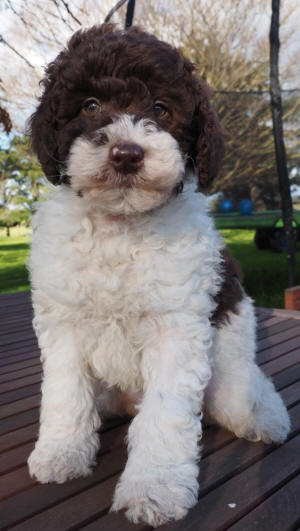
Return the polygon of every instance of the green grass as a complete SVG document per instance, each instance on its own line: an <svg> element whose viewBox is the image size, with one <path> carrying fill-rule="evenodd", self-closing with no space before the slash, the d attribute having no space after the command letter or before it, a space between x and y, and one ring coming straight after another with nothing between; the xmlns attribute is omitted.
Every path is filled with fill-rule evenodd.
<svg viewBox="0 0 300 531"><path fill-rule="evenodd" d="M233 255L238 261L241 264L244 276L244 285L247 292L254 300L256 306L279 308L284 308L284 289L286 288L287 268L286 255L266 250L258 250L254 244L254 231L250 230L242 230L233 229L221 231L226 243ZM300 245L298 242L296 254L297 269L296 274L296 284L300 284Z"/></svg>
<svg viewBox="0 0 300 531"><path fill-rule="evenodd" d="M11 229L11 236L6 238L5 229L1 228L0 233L0 293L4 293L20 291L29 289L28 273L25 265L28 257L30 236L30 229L16 227Z"/></svg>
<svg viewBox="0 0 300 531"><path fill-rule="evenodd" d="M244 275L244 285L247 292L254 300L257 306L284 308L284 290L286 286L287 267L285 255L269 251L256 249L253 239L255 231L249 230L226 229L221 232L229 248L242 267ZM29 288L28 274L25 266L29 250L30 230L23 228L12 228L10 238L5 237L5 229L0 229L0 293L21 291ZM300 285L300 244L297 245L297 270L296 283Z"/></svg>

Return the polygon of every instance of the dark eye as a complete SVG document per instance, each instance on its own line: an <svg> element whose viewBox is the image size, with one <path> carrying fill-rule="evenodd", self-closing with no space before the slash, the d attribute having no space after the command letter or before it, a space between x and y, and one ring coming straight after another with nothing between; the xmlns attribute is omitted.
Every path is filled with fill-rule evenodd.
<svg viewBox="0 0 300 531"><path fill-rule="evenodd" d="M94 115L100 112L101 112L101 105L99 101L95 98L90 98L86 100L83 105L83 109L84 113L90 115Z"/></svg>
<svg viewBox="0 0 300 531"><path fill-rule="evenodd" d="M170 112L166 106L163 103L159 102L155 102L153 109L155 116L159 118L163 118L167 117L170 113Z"/></svg>

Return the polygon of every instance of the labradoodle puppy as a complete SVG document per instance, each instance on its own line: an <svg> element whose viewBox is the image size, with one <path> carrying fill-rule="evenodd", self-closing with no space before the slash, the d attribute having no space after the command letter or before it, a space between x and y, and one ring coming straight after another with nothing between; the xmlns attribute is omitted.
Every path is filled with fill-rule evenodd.
<svg viewBox="0 0 300 531"><path fill-rule="evenodd" d="M194 75L194 67L178 50L135 27L123 32L110 24L75 33L66 47L47 68L40 102L30 124L33 145L46 175L53 185L50 199L42 204L34 218L34 233L30 261L35 328L41 350L44 373L39 438L28 462L31 475L41 482L61 482L91 473L99 445L98 429L104 414L129 411L135 414L128 435L129 458L114 495L113 510L126 509L129 519L157 526L169 520L182 518L197 501L199 446L202 412L237 435L254 441L283 442L289 430L289 419L281 398L255 363L255 319L251 302L242 289L237 268L226 250L209 214L209 202L201 192L216 175L223 153L222 134L209 100L209 88Z"/></svg>

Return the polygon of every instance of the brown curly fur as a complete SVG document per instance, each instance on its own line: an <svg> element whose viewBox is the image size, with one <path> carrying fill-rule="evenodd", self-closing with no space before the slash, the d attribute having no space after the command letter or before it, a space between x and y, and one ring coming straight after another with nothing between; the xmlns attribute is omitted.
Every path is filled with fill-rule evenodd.
<svg viewBox="0 0 300 531"><path fill-rule="evenodd" d="M116 29L111 23L76 32L66 47L46 69L46 76L41 83L44 89L39 106L31 118L30 129L33 147L38 156L47 177L55 184L61 183L60 174L72 143L76 137L91 128L91 123L80 114L81 103L89 96L94 96L107 103L106 109L92 126L95 130L109 123L113 114L123 112L154 119L177 139L183 153L189 155L189 161L197 167L200 188L206 187L217 173L223 153L223 142L220 127L209 101L210 89L193 74L195 68L177 49L136 27L132 27L124 32ZM169 119L159 120L153 116L153 102L162 99L171 110Z"/></svg>

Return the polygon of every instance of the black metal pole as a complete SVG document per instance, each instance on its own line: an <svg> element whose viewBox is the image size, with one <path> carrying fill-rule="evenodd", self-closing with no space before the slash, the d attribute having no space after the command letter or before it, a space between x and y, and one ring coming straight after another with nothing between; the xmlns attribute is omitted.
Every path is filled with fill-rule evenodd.
<svg viewBox="0 0 300 531"><path fill-rule="evenodd" d="M126 16L125 25L125 29L130 27L132 25L134 13L135 4L135 0L129 0L127 6Z"/></svg>
<svg viewBox="0 0 300 531"><path fill-rule="evenodd" d="M289 178L288 175L286 154L283 133L281 92L279 78L279 50L280 46L279 31L280 0L272 0L272 14L270 30L270 87L271 105L273 125L273 131L275 146L277 169L281 199L282 199L282 211L287 248L288 280L288 287L294 286L295 274L295 241L293 227L293 207L291 198Z"/></svg>

